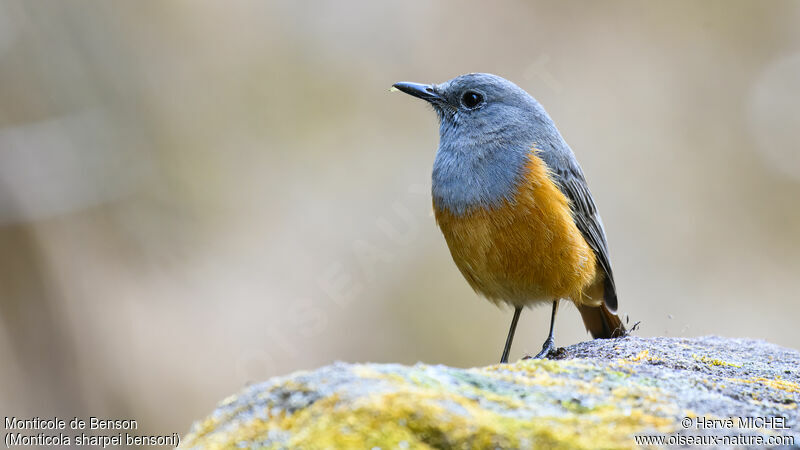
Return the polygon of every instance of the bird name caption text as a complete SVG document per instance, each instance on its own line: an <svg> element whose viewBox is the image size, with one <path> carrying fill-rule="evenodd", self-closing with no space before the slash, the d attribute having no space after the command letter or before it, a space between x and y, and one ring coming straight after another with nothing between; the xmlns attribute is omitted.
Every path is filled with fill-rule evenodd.
<svg viewBox="0 0 800 450"><path fill-rule="evenodd" d="M53 417L40 417L22 418L5 416L4 421L4 443L7 448L22 446L51 447L62 446L78 447L87 446L106 448L113 446L164 446L177 447L181 441L178 433L163 435L153 435L140 433L138 420L130 419L91 417L86 418L76 417L69 418Z"/></svg>

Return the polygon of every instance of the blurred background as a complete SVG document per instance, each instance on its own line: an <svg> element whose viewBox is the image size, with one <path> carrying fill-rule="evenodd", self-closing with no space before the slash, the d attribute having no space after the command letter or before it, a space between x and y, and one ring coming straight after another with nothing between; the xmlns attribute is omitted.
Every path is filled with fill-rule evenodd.
<svg viewBox="0 0 800 450"><path fill-rule="evenodd" d="M19 416L97 416L138 419L141 433L183 433L223 398L249 383L342 360L479 366L497 362L512 313L477 298L457 270L431 215L430 172L439 137L435 115L423 102L388 89L396 81L440 82L469 71L493 72L516 82L543 103L580 160L605 222L618 286L621 313L640 323L639 336L693 336L711 334L762 339L798 349L800 304L800 2L682 1L669 3L556 1L488 3L473 1L379 3L375 2L236 1L104 2L0 1L0 414ZM546 334L549 308L524 312L511 357L537 352ZM556 343L563 346L589 338L575 309L569 306L558 317Z"/></svg>

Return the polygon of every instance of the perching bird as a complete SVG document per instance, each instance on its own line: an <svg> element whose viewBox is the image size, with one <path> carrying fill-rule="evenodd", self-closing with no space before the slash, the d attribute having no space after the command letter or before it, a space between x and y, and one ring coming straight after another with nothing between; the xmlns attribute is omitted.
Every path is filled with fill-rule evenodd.
<svg viewBox="0 0 800 450"><path fill-rule="evenodd" d="M440 126L440 141L433 168L432 189L435 218L446 240L455 263L473 289L495 304L504 302L514 306L514 314L500 362L506 363L522 307L552 301L552 312L549 334L537 358L547 357L554 349L553 328L560 299L569 299L577 306L587 329L595 339L624 336L625 329L617 315L617 297L603 225L581 169L571 150L542 106L526 92L511 82L493 74L471 73L434 86L400 81L394 88L429 102L438 115Z"/></svg>

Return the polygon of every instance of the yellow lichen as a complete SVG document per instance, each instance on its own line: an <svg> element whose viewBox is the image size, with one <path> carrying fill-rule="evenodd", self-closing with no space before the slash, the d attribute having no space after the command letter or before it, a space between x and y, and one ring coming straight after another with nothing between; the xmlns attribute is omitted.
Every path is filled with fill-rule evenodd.
<svg viewBox="0 0 800 450"><path fill-rule="evenodd" d="M649 354L649 350L643 350L635 356L627 358L621 358L616 361L621 365L635 363L648 362L652 363L661 362L664 360L661 358L652 356Z"/></svg>
<svg viewBox="0 0 800 450"><path fill-rule="evenodd" d="M800 384L796 383L777 377L774 379L770 379L762 377L755 377L748 379L729 378L730 381L748 384L757 383L776 390L780 390L791 393L800 393Z"/></svg>
<svg viewBox="0 0 800 450"><path fill-rule="evenodd" d="M704 355L700 356L693 354L692 357L697 361L706 364L714 366L726 366L739 368L743 367L740 365L727 362L714 358L709 357Z"/></svg>
<svg viewBox="0 0 800 450"><path fill-rule="evenodd" d="M626 412L617 405L604 405L591 409L591 415L585 411L562 417L511 418L483 408L477 401L435 390L407 385L395 392L365 397L343 408L335 396L322 399L294 414L265 420L253 420L239 425L235 431L226 435L224 439L202 441L202 436L190 436L184 441L184 446L201 445L208 448L232 448L239 442L257 442L271 431L291 431L291 438L282 444L290 448L300 447L310 449L337 448L396 448L404 444L412 448L439 448L443 447L470 448L519 448L534 447L559 448L595 448L601 442L607 448L634 448L629 435L644 430L667 432L675 430L671 419L634 410ZM444 405L458 405L455 409Z"/></svg>
<svg viewBox="0 0 800 450"><path fill-rule="evenodd" d="M425 365L403 373L387 373L364 366L351 366L353 378L384 380L392 387L345 400L336 394L329 394L294 412L250 411L248 405L214 415L195 426L193 433L185 437L181 446L213 449L234 448L241 443L280 448L443 448L553 448L557 449L634 448L633 433L671 433L678 429L675 418L679 416L673 397L657 387L635 383L619 385L620 377L629 377L612 366L599 368L581 361L529 361L454 372L447 385L430 376ZM507 386L508 382L523 389L544 387L546 391L581 394L581 400L542 398L552 406L535 411L527 407L525 398L512 394L492 391L497 386ZM314 391L310 387L294 380L286 380L274 388L295 392ZM233 407L236 398L226 400L223 406ZM541 395L540 389L530 389L531 395ZM649 357L644 351L637 360ZM240 412L248 419L236 418Z"/></svg>

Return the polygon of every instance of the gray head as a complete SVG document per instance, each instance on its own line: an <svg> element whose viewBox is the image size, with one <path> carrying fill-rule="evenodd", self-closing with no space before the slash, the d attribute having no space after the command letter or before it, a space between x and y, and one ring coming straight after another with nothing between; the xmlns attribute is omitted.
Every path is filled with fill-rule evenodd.
<svg viewBox="0 0 800 450"><path fill-rule="evenodd" d="M477 207L490 208L501 205L504 200L512 201L525 172L530 152L535 147L542 151L542 156L549 165L565 158L574 160L572 154L550 118L539 103L526 92L513 83L498 76L484 73L473 73L460 76L438 85L431 85L403 82L393 85L399 90L429 102L437 113L440 124L440 143L433 169L433 196L437 207L446 209L459 216Z"/></svg>

